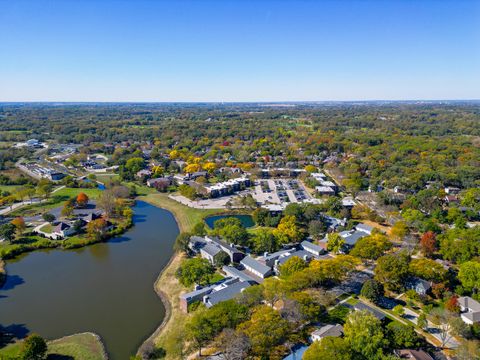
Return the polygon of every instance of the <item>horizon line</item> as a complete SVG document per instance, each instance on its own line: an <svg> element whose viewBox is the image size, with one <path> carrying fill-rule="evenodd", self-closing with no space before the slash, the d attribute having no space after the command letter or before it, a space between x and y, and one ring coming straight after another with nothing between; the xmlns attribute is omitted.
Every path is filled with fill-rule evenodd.
<svg viewBox="0 0 480 360"><path fill-rule="evenodd" d="M101 100L97 101L93 100L81 100L83 101L74 100L70 101L66 100L26 100L4 101L0 100L0 104L83 104L173 104L171 103L180 104L303 104L308 103L312 104L321 103L351 103L358 102L362 103L375 102L428 102L432 103L445 102L480 102L480 98L463 99L368 99L358 100L354 99L348 100L270 100L272 101L258 100L221 101L211 100L206 101L196 100L180 100L152 101L122 100L118 101L108 100Z"/></svg>

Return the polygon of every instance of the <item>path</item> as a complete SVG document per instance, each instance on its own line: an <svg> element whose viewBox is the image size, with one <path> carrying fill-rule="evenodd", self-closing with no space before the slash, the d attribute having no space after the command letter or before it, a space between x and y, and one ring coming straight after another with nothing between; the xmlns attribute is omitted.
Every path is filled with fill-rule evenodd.
<svg viewBox="0 0 480 360"><path fill-rule="evenodd" d="M0 215L6 215L11 212L23 206L30 205L39 203L47 201L44 199L35 198L30 200L25 200L21 202L12 204L12 206L9 206L0 210ZM52 194L66 187L63 184L62 186L58 187L52 191Z"/></svg>

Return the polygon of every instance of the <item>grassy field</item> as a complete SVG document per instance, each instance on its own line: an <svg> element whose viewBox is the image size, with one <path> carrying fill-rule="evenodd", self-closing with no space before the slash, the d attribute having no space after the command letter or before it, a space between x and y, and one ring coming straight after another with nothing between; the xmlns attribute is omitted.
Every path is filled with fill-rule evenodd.
<svg viewBox="0 0 480 360"><path fill-rule="evenodd" d="M81 333L48 342L48 355L47 360L71 359L72 358L76 360L106 360L107 358L104 353L104 347L98 337L91 333ZM21 350L21 342L17 342L0 349L0 359L17 359Z"/></svg>
<svg viewBox="0 0 480 360"><path fill-rule="evenodd" d="M9 214L12 216L33 216L41 214L44 212L62 205L66 201L71 198L76 197L79 193L83 192L92 200L96 200L101 192L102 191L96 188L91 189L77 188L63 188L54 192L48 200L44 202L31 205L24 206L15 210Z"/></svg>
<svg viewBox="0 0 480 360"><path fill-rule="evenodd" d="M166 359L177 359L182 358L184 339L185 338L184 329L185 323L189 316L180 309L180 303L179 296L188 289L181 285L175 276L176 272L184 257L184 254L177 252L156 282L155 289L162 299L168 301L166 319L160 331L156 333L154 341L155 345L166 350ZM186 232L191 231L194 225L203 220L207 216L220 213L222 210L204 210L191 208L177 202L169 198L168 195L156 192L145 196L138 197L139 200L145 201L155 206L166 209L173 213L182 232Z"/></svg>
<svg viewBox="0 0 480 360"><path fill-rule="evenodd" d="M137 200L145 201L155 206L166 209L173 213L179 226L181 232L190 232L194 225L201 221L206 217L210 215L221 213L223 211L216 209L207 209L207 210L191 208L169 198L167 194L155 192L147 195L139 196Z"/></svg>
<svg viewBox="0 0 480 360"><path fill-rule="evenodd" d="M22 187L19 185L0 185L0 192L4 192L6 191L11 193L17 188Z"/></svg>

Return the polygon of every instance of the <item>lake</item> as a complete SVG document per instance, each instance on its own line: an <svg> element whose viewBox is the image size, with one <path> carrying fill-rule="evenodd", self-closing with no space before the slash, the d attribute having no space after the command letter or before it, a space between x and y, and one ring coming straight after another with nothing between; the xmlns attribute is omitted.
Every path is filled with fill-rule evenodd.
<svg viewBox="0 0 480 360"><path fill-rule="evenodd" d="M29 332L36 332L48 339L52 339L80 332L91 331L101 335L112 360L121 360L128 359L161 322L165 314L164 306L154 291L153 285L160 272L168 262L173 253L173 244L179 231L173 215L169 212L155 207L144 202L137 202L133 209L135 226L123 235L104 243L97 244L77 250L49 250L37 251L7 262L8 275L6 284L0 291L0 325L21 336Z"/></svg>
<svg viewBox="0 0 480 360"><path fill-rule="evenodd" d="M253 227L255 224L251 216L249 215L237 215L234 214L230 215L216 215L205 218L205 222L209 227L213 229L215 221L219 220L220 219L231 217L239 219L244 227L246 228Z"/></svg>

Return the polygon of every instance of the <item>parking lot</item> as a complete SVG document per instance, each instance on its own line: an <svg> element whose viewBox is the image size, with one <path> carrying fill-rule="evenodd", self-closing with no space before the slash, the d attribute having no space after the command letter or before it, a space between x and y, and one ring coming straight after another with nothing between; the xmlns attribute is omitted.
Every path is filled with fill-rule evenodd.
<svg viewBox="0 0 480 360"><path fill-rule="evenodd" d="M276 204L287 205L290 203L313 202L317 202L317 199L312 198L299 181L295 179L263 179L256 182L254 189L253 197L261 204Z"/></svg>

